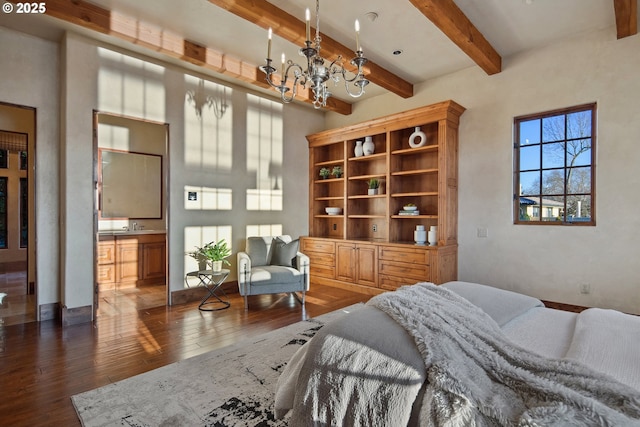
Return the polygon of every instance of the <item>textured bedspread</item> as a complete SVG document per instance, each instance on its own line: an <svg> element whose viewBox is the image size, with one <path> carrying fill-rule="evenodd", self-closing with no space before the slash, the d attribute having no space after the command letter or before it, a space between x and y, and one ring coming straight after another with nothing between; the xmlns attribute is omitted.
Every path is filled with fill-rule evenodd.
<svg viewBox="0 0 640 427"><path fill-rule="evenodd" d="M378 308L405 329L393 330L384 325L376 341L366 342L356 336L358 332L330 331L316 336L305 350L307 357L301 356L298 370L288 376L288 382L295 381L292 425L394 425L477 426L510 425L536 426L609 425L640 426L640 392L571 360L544 358L518 347L505 337L496 322L479 308L448 289L425 283L402 288L395 292L374 296L365 309ZM413 338L414 345L398 342L388 346L389 335ZM386 324L382 318L373 324L365 319L369 329ZM416 356L421 360L422 371L415 360ZM389 348L397 348L394 355Z"/></svg>
<svg viewBox="0 0 640 427"><path fill-rule="evenodd" d="M428 384L422 406L421 419L432 425L461 426L478 425L544 425L640 425L640 392L571 360L543 358L514 345L503 334L498 325L480 309L449 290L430 284L420 284L403 288L394 294L386 293L373 298L369 303L386 313L404 327L414 339L427 367Z"/></svg>

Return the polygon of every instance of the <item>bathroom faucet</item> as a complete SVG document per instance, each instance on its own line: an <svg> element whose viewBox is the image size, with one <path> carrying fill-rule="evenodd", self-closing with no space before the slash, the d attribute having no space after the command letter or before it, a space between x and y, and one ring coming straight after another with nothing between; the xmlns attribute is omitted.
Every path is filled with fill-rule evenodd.
<svg viewBox="0 0 640 427"><path fill-rule="evenodd" d="M134 231L138 229L138 225L137 222L133 222L133 229Z"/></svg>

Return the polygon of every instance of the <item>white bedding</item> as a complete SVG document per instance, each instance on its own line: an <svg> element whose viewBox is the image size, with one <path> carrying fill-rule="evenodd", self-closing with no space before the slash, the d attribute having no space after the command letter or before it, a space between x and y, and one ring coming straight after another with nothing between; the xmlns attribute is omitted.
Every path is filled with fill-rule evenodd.
<svg viewBox="0 0 640 427"><path fill-rule="evenodd" d="M554 358L564 357L572 341L577 317L577 313L563 311L542 307L534 307L506 324L502 328L505 333L512 341L526 349L543 356Z"/></svg>
<svg viewBox="0 0 640 427"><path fill-rule="evenodd" d="M481 285L456 282L445 286L458 293L484 310L501 326L504 333L516 344L530 352L552 358L570 357L595 369L640 390L640 365L636 360L640 350L640 318L627 315L586 311L582 322L579 315L545 308L540 301L534 298ZM398 325L385 326L385 315L366 312L376 309L366 306L361 312L350 314L355 322L344 322L340 325L328 325L322 330L346 340L340 344L349 351L329 361L330 370L339 373L330 383L321 380L307 391L323 386L326 396L330 396L332 387L342 390L346 381L339 376L345 374L362 379L363 374L374 379L373 388L399 397L398 402L409 399L411 409L412 396L416 394L415 381L425 377L415 362L417 351L415 345L407 344L406 333L397 330ZM294 406L294 399L301 403L300 391L296 389L296 382L300 374L300 369L308 357L324 359L316 353L323 350L314 347L314 340L304 346L296 357L300 363L289 365L281 377L276 395L276 408L280 416ZM351 415L356 407L364 402L369 411L381 405L377 395L369 390L367 397L357 397L362 391L361 385L351 385L348 402L336 401L334 406L341 407L342 414ZM394 412L400 405L380 406L397 420L404 420L392 425L407 425L407 417L412 417L408 425L416 424L415 408L403 418ZM374 350L384 356L368 363L365 348ZM391 379L394 375L402 377L405 383L412 383L411 390L403 387L403 380L395 383ZM385 365L389 366L393 375L384 374ZM359 360L352 366L351 354ZM619 341L625 341L621 347ZM384 359L390 357L396 361ZM418 394L424 393L424 387Z"/></svg>

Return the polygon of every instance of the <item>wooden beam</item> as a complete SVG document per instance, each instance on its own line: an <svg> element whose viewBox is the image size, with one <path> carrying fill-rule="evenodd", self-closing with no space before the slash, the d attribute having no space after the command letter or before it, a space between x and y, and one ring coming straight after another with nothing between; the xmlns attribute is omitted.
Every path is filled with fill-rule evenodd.
<svg viewBox="0 0 640 427"><path fill-rule="evenodd" d="M617 33L617 39L623 38L637 34L638 3L638 0L613 0L615 13Z"/></svg>
<svg viewBox="0 0 640 427"><path fill-rule="evenodd" d="M255 64L248 63L210 47L204 46L196 42L184 39L180 36L160 27L127 15L107 10L82 0L47 0L46 14L64 21L132 43L170 57L194 64L215 72L232 77L260 88L265 88L264 75ZM331 98L332 102L326 106L328 110L347 115L351 114L352 108L351 104L340 100ZM313 104L307 92L302 90L296 99L306 103Z"/></svg>
<svg viewBox="0 0 640 427"><path fill-rule="evenodd" d="M265 29L272 28L273 33L299 46L303 46L305 41L306 26L305 22L278 8L265 0L208 0L213 4L222 8ZM372 62L368 62L364 68L366 78L372 82L404 98L413 97L413 85L400 77ZM322 56L331 61L341 55L344 60L344 67L351 70L355 69L348 63L355 55L354 50L339 43L322 32ZM314 29L311 34L316 34Z"/></svg>
<svg viewBox="0 0 640 427"><path fill-rule="evenodd" d="M410 0L412 4L432 22L451 40L489 75L495 74L501 72L501 57L475 26L471 22L458 7L453 0Z"/></svg>

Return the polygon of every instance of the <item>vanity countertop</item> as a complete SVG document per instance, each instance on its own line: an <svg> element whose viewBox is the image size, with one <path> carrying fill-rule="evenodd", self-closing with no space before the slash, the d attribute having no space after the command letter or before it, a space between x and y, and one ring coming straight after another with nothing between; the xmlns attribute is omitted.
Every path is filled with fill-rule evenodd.
<svg viewBox="0 0 640 427"><path fill-rule="evenodd" d="M102 230L98 231L98 234L104 236L130 235L156 234L166 234L166 230L151 230L144 229L142 230Z"/></svg>

